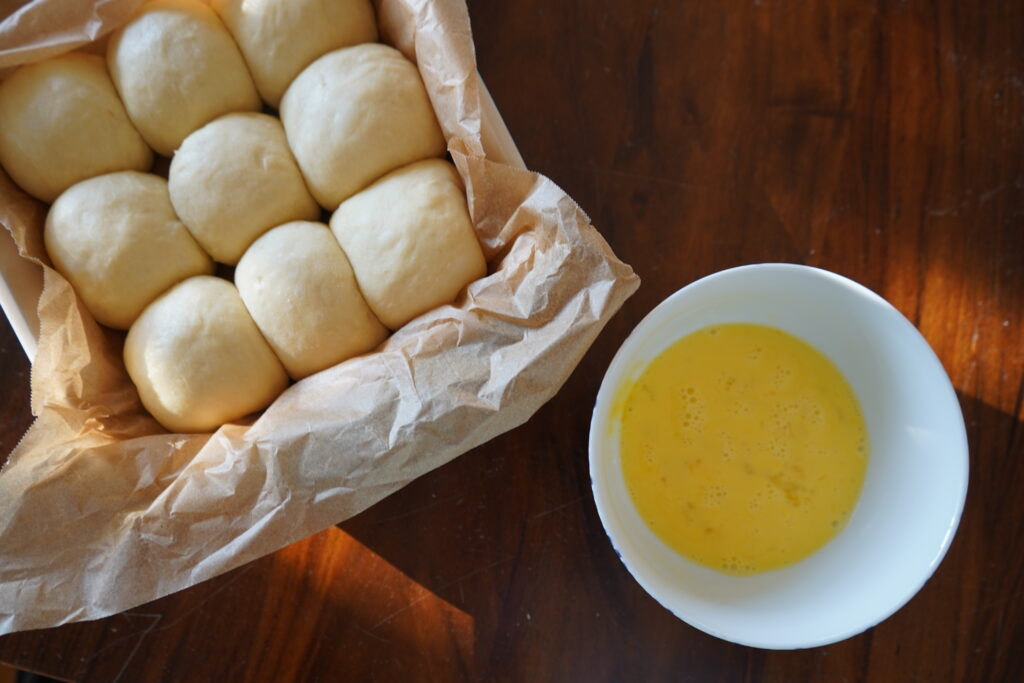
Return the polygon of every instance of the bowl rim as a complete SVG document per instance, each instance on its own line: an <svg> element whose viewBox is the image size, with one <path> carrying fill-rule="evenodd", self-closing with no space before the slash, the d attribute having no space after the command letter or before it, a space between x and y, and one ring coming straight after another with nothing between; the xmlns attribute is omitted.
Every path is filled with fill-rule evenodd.
<svg viewBox="0 0 1024 683"><path fill-rule="evenodd" d="M680 620L710 635L726 641L757 648L775 650L804 649L832 644L860 634L886 620L910 601L931 578L949 550L959 525L965 505L969 481L969 446L961 406L952 383L935 351L916 327L900 311L878 294L854 280L822 268L791 263L765 262L738 266L714 272L691 282L668 296L644 316L621 344L605 372L593 405L588 442L588 461L592 496L605 533L615 553L631 575L650 596ZM957 418L950 431L955 432L956 442L949 447L956 457L958 485L955 507L939 546L907 591L871 618L815 639L781 643L768 638L757 640L733 636L693 616L685 616L672 607L642 571L637 571L631 564L628 553L623 553L609 523L612 507L600 492L597 479L601 469L599 465L601 443L611 417L611 409L619 384L626 379L631 360L649 328L655 328L665 311L674 308L691 296L695 286L753 271L761 275L786 272L831 280L857 296L861 296L895 314L892 319L908 334L920 341L925 352L924 362L944 379L943 390L955 409Z"/></svg>

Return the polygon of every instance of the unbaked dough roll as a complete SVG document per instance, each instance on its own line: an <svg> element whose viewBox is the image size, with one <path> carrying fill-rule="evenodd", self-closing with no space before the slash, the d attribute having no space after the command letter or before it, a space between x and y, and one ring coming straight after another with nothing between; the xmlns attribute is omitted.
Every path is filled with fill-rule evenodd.
<svg viewBox="0 0 1024 683"><path fill-rule="evenodd" d="M302 219L313 220L320 216L320 208L310 194L289 148L279 119L264 114L243 113L226 115L204 126L187 137L172 159L169 172L169 189L171 200L179 216L203 248L218 262L234 265L253 241L271 227L289 221Z"/></svg>
<svg viewBox="0 0 1024 683"><path fill-rule="evenodd" d="M260 110L261 102L242 56L228 31L210 8L197 0L154 0L145 4L133 18L113 35L108 46L107 59L111 75L130 117L151 147L164 156L170 156L187 135L218 116L231 112Z"/></svg>
<svg viewBox="0 0 1024 683"><path fill-rule="evenodd" d="M209 276L198 276L180 283L150 305L130 329L124 345L124 361L144 406L164 427L173 432L196 433L213 431L221 425L265 408L286 388L288 380L284 370L246 310L234 286L229 281Z"/></svg>
<svg viewBox="0 0 1024 683"><path fill-rule="evenodd" d="M348 260L326 225L312 222L293 222L272 229L257 240L242 257L235 272L235 281L246 307L292 378L300 379L376 347L387 335L387 331L370 310L360 292Z"/></svg>
<svg viewBox="0 0 1024 683"><path fill-rule="evenodd" d="M333 211L340 202L391 170L418 160L439 156L445 152L446 145L418 71L414 65L393 48L378 44L367 44L337 50L316 60L293 81L282 100L280 114L291 147L313 195L323 207Z"/></svg>
<svg viewBox="0 0 1024 683"><path fill-rule="evenodd" d="M108 74L103 59L97 56L74 53L21 67L0 85L0 162L17 184L28 193L50 204L60 193L75 183L88 178L120 170L149 170L154 156L128 117Z"/></svg>
<svg viewBox="0 0 1024 683"><path fill-rule="evenodd" d="M373 312L391 330L397 329L416 316L455 299L461 288L486 274L486 264L469 216L461 180L452 164L441 160L426 160L397 170L341 204L330 220L331 228L349 259L360 287Z"/></svg>
<svg viewBox="0 0 1024 683"><path fill-rule="evenodd" d="M287 87L300 71L317 58L335 49L377 40L377 30L373 8L369 0L213 0L212 5L236 40L248 65L261 96L271 106L277 108Z"/></svg>
<svg viewBox="0 0 1024 683"><path fill-rule="evenodd" d="M166 181L158 176L132 171L124 171L93 178L76 184L63 193L51 207L45 222L44 239L47 251L57 270L66 277L97 321L112 328L127 329L147 305L172 285L191 276L213 272L214 265L178 219L169 200Z"/></svg>

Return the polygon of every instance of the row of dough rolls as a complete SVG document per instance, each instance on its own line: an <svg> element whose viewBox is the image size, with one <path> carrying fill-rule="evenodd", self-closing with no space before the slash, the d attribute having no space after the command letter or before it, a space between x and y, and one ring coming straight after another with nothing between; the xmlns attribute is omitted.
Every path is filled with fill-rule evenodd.
<svg viewBox="0 0 1024 683"><path fill-rule="evenodd" d="M52 204L43 236L54 266L67 277L99 323L128 331L124 352L126 365L145 406L167 429L202 432L265 407L292 379L299 379L376 347L388 334L421 313L453 300L464 286L487 271L466 207L464 191L454 167L438 158L446 144L416 67L393 48L371 42L378 36L368 0L213 0L211 8L196 0L152 0L111 38L106 58L75 53L20 68L0 86L0 162L25 191ZM152 150L172 158L167 179L147 173L154 159ZM213 276L215 261L236 266L235 284ZM280 109L281 119L259 112L260 99ZM330 227L318 222L322 207L333 212Z"/></svg>
<svg viewBox="0 0 1024 683"><path fill-rule="evenodd" d="M273 108L280 107L290 140L315 197L327 210L390 169L417 159L444 153L444 141L414 66L392 48L371 42L378 37L372 8L367 0L264 0L217 0L211 8L198 0L152 0L110 38L105 61L94 55L70 54L21 68L0 87L0 162L24 190L49 204L75 182L117 170L147 170L154 164L151 149L170 158L189 134L225 113L259 111L262 99ZM303 70L307 71L290 98L281 99ZM344 91L346 105L337 108L339 91ZM346 53L342 48L359 45L362 49Z"/></svg>

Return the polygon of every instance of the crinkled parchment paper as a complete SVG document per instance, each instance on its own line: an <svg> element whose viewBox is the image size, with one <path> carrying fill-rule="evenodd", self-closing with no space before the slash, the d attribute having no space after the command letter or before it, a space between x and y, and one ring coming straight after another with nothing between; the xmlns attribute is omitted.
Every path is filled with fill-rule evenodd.
<svg viewBox="0 0 1024 683"><path fill-rule="evenodd" d="M442 307L409 323L372 354L353 359L293 385L253 422L225 425L212 435L167 434L144 412L121 362L122 335L97 326L65 280L47 265L40 237L45 208L25 196L0 172L0 221L14 236L23 255L44 265L44 289L40 302L41 340L32 375L32 409L37 419L0 474L0 633L107 616L206 580L344 520L434 468L520 424L555 394L608 320L640 283L629 267L619 262L580 208L548 178L487 160L481 141L481 86L477 73L467 10L463 0L378 0L382 36L417 61L467 189L472 215L490 265L490 275L472 284L455 305ZM38 59L97 40L123 20L139 1L36 0L0 23L0 68Z"/></svg>

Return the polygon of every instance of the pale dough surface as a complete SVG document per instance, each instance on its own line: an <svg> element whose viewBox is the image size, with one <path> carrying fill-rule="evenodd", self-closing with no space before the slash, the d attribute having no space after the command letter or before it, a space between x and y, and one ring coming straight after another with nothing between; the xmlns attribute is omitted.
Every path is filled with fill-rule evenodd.
<svg viewBox="0 0 1024 683"><path fill-rule="evenodd" d="M270 106L277 108L286 89L299 72L317 58L336 49L377 40L377 30L373 8L369 0L212 0L212 6L233 35L245 58L261 96Z"/></svg>
<svg viewBox="0 0 1024 683"><path fill-rule="evenodd" d="M397 170L341 204L330 220L331 228L351 263L361 290L371 309L386 326L394 331L418 315L454 300L463 287L486 274L486 264L468 213L465 195L458 173L450 163L440 160L425 160Z"/></svg>
<svg viewBox="0 0 1024 683"><path fill-rule="evenodd" d="M213 272L214 265L178 219L169 200L166 181L158 176L132 171L123 171L86 180L71 187L52 205L45 222L44 239L47 251L57 270L65 276L98 322L117 329L127 329L147 305L175 283L194 275Z"/></svg>
<svg viewBox="0 0 1024 683"><path fill-rule="evenodd" d="M324 208L332 211L345 199L395 168L423 159L443 155L446 144L417 68L394 48L378 44L365 44L332 52L316 60L294 80L283 98L280 112L288 140L313 195Z"/></svg>
<svg viewBox="0 0 1024 683"><path fill-rule="evenodd" d="M246 307L291 376L300 379L376 347L387 335L387 331L370 310L360 292L348 260L326 224L311 222L292 222L272 229L257 240L244 255L235 272L235 281Z"/></svg>
<svg viewBox="0 0 1024 683"><path fill-rule="evenodd" d="M199 0L154 0L145 4L128 23L112 35L107 52L107 61L111 76L131 119L150 146L160 154L169 157L188 134L222 114L239 111L258 111L261 107L261 102L241 53L231 36L213 10Z"/></svg>
<svg viewBox="0 0 1024 683"><path fill-rule="evenodd" d="M75 183L88 178L120 170L149 170L153 161L152 153L130 120L109 76L103 59L94 55L74 53L19 68L0 85L0 163L26 192L50 204L60 193Z"/></svg>
<svg viewBox="0 0 1024 683"><path fill-rule="evenodd" d="M223 424L265 408L286 388L288 381L285 371L251 319L234 286L228 281L210 276L198 276L180 283L149 306L130 329L124 345L124 362L145 407L164 427L173 432L198 433L213 431Z"/></svg>
<svg viewBox="0 0 1024 683"><path fill-rule="evenodd" d="M234 266L253 241L273 226L294 220L319 218L320 208L310 194L289 148L279 119L264 114L241 113L223 116L204 126L186 138L172 160L168 179L171 200L179 216L203 248L217 261Z"/></svg>

